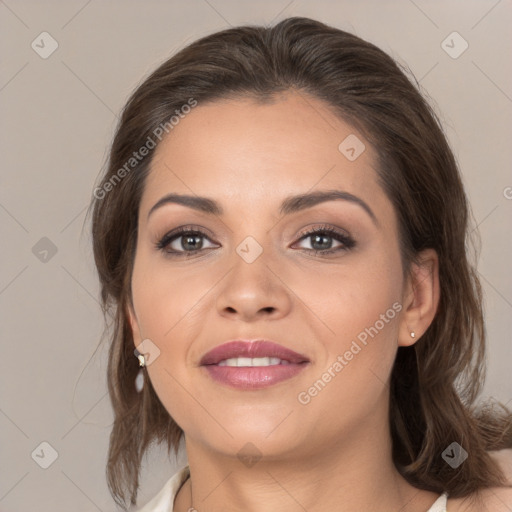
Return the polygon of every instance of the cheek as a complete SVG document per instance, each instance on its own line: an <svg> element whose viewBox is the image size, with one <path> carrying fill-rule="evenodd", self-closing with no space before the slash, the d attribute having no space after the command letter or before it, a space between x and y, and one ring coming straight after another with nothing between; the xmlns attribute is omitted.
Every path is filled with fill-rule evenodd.
<svg viewBox="0 0 512 512"><path fill-rule="evenodd" d="M204 330L207 313L213 306L211 292L219 278L207 271L186 271L184 267L147 253L142 250L138 254L135 262L132 279L132 289L134 305L142 338L151 340L159 350L159 355L147 369L149 376L157 394L173 417L173 411L187 410L190 398L185 392L183 396L183 385L190 390L189 373L193 362L190 355L190 348L201 335ZM183 397L183 405L179 405Z"/></svg>
<svg viewBox="0 0 512 512"><path fill-rule="evenodd" d="M338 436L340 427L348 432L352 429L356 429L369 417L379 411L383 414L387 405L388 381L396 354L399 316L402 307L399 301L393 299L398 296L393 287L387 286L381 284L378 289L373 288L371 293L362 287L337 293L337 303L333 313L325 316L326 323L333 329L334 335L324 336L324 351L312 376L299 391L296 398L305 425L309 422L316 424L320 418L325 436Z"/></svg>
<svg viewBox="0 0 512 512"><path fill-rule="evenodd" d="M177 345L169 342L178 336L183 337L183 330L196 317L202 306L203 296L211 286L199 272L193 273L182 271L177 266L172 268L170 263L163 261L151 261L143 256L135 264L132 280L132 286L134 305L143 331L142 336L152 339L167 350Z"/></svg>
<svg viewBox="0 0 512 512"><path fill-rule="evenodd" d="M396 353L401 307L402 270L397 255L391 247L388 252L382 250L358 259L357 264L330 273L318 282L320 286L309 292L308 303L321 319L317 333L318 337L324 340L323 351L320 356L318 377L322 382L329 381L330 392L318 401L334 401L338 403L350 404L351 408L372 407L384 389L390 374Z"/></svg>
<svg viewBox="0 0 512 512"><path fill-rule="evenodd" d="M379 336L379 339L391 337L397 330L402 284L402 269L393 250L386 251L380 250L355 257L348 264L338 267L334 266L322 272L317 272L314 280L310 278L306 281L296 283L297 294L321 322L316 323L324 326L325 339L329 341L329 346L341 351L348 342L348 350L351 340L358 339L364 343L366 335L369 339Z"/></svg>
<svg viewBox="0 0 512 512"><path fill-rule="evenodd" d="M187 370L186 363L190 340L196 337L189 327L194 324L201 325L197 316L201 306L200 300L205 291L203 286L199 289L198 276L185 276L184 272L172 270L170 265L147 257L142 251L137 256L134 267L132 279L132 289L134 305L142 338L151 340L160 353L147 368L151 384L160 400L173 419L180 425L187 424L185 412L190 410L190 395L183 389L192 389L187 379Z"/></svg>

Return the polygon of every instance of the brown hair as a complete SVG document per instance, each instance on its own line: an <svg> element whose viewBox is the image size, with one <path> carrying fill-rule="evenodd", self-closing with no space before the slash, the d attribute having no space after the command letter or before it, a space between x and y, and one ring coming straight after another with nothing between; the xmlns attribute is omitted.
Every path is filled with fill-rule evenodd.
<svg viewBox="0 0 512 512"><path fill-rule="evenodd" d="M146 384L139 395L133 384L139 369L126 309L131 297L131 279L137 236L138 209L153 151L129 172L119 173L134 151L145 144L176 110L194 99L199 105L222 98L249 97L264 101L290 89L324 100L335 113L361 131L378 152L380 184L393 203L399 219L402 262L405 275L418 252L432 247L439 256L441 297L436 316L423 337L410 347L399 347L391 376L389 417L392 436L394 463L403 476L415 487L438 492L448 491L450 497L464 497L482 488L507 484L503 474L487 451L512 446L512 413L499 403L500 410L475 405L484 380L485 338L481 288L474 264L469 263L466 248L470 241L468 224L470 211L457 165L435 113L397 63L382 50L356 36L311 19L291 17L272 27L246 26L220 31L194 42L162 64L133 93L125 106L112 144L107 168L91 202L93 250L100 281L103 313L113 321L108 366L108 387L115 417L110 438L107 471L109 489L116 502L124 508L127 498L136 505L141 459L149 445L155 441L177 451L182 432L161 403L145 373ZM456 471L442 459L442 452L456 440L470 455Z"/></svg>

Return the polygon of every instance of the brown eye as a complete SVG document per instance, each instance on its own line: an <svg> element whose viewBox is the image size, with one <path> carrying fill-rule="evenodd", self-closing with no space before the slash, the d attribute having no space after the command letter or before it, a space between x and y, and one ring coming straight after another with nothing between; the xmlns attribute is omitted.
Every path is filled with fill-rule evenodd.
<svg viewBox="0 0 512 512"><path fill-rule="evenodd" d="M316 254L330 254L348 250L355 246L355 241L345 233L342 233L335 229L330 227L322 227L318 228L315 228L302 234L300 240L310 239L311 249L303 249L308 251L312 251ZM333 240L339 241L339 246L332 248Z"/></svg>
<svg viewBox="0 0 512 512"><path fill-rule="evenodd" d="M168 233L161 238L156 244L156 248L170 255L176 256L193 254L204 249L204 239L208 239L208 235L203 231L196 229L191 229L188 227L182 227Z"/></svg>

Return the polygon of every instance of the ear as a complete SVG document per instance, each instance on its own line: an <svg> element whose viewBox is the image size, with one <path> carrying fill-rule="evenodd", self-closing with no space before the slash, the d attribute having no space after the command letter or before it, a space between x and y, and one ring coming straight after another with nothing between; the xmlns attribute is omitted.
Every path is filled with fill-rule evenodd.
<svg viewBox="0 0 512 512"><path fill-rule="evenodd" d="M131 329L134 345L136 347L140 345L142 338L140 332L139 322L138 321L134 311L133 306L130 300L128 300L127 309L127 314Z"/></svg>
<svg viewBox="0 0 512 512"><path fill-rule="evenodd" d="M426 249L418 254L418 263L411 263L411 271L405 283L402 297L403 313L401 318L398 339L398 346L410 346L420 339L432 322L435 316L439 302L440 295L439 276L439 262L437 252L432 249ZM414 331L414 338L410 335Z"/></svg>

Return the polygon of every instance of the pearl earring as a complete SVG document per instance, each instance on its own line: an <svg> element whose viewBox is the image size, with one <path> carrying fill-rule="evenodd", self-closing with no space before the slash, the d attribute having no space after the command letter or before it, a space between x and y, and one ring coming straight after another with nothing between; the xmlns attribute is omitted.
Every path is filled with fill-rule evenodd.
<svg viewBox="0 0 512 512"><path fill-rule="evenodd" d="M137 357L139 361L139 366L141 367L136 377L135 382L135 386L138 393L142 391L144 384L144 374L142 369L145 365L145 359L143 354L139 354Z"/></svg>
<svg viewBox="0 0 512 512"><path fill-rule="evenodd" d="M415 338L415 334L412 330L410 333L411 338Z"/></svg>

